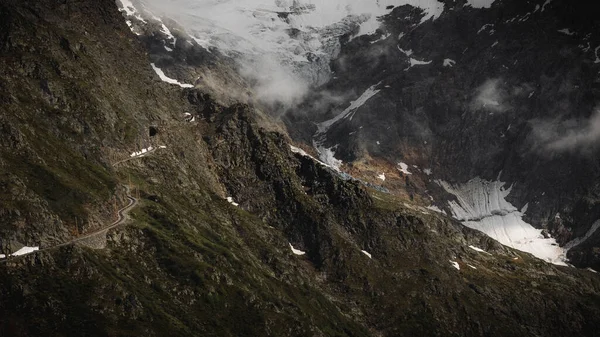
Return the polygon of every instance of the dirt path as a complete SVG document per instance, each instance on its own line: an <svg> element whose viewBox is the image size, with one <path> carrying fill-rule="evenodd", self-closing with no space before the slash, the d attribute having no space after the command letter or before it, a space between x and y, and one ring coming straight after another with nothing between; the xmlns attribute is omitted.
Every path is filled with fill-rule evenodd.
<svg viewBox="0 0 600 337"><path fill-rule="evenodd" d="M33 252L17 256L11 257L10 260L39 252L46 251L57 248L65 246L72 244L88 239L97 235L104 234L109 230L113 229L127 221L129 211L137 205L138 200L130 194L130 188L126 185L126 196L129 201L127 205L117 211L118 219L106 226L93 232L84 235L63 243L43 248ZM10 259L4 258L6 259L0 260L0 263L4 263Z"/></svg>

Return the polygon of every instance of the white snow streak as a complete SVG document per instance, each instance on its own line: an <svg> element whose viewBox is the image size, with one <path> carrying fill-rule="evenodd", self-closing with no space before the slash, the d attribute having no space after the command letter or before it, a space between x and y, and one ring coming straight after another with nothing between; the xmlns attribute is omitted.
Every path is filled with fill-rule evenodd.
<svg viewBox="0 0 600 337"><path fill-rule="evenodd" d="M470 245L469 248L478 252L485 253L491 255L491 254L480 248Z"/></svg>
<svg viewBox="0 0 600 337"><path fill-rule="evenodd" d="M183 88L193 88L194 86L190 84L184 84L174 79L167 77L162 70L163 69L158 68L154 63L151 63L151 65L154 70L161 80L168 83L177 85Z"/></svg>
<svg viewBox="0 0 600 337"><path fill-rule="evenodd" d="M457 262L449 260L449 261L452 265L452 266L458 270L460 270L460 266Z"/></svg>
<svg viewBox="0 0 600 337"><path fill-rule="evenodd" d="M315 158L307 153L303 150L294 146L290 145L291 150L293 153L297 153L305 157L309 158L313 160L319 164L327 167L332 168L331 166Z"/></svg>
<svg viewBox="0 0 600 337"><path fill-rule="evenodd" d="M289 245L291 249L293 254L300 256L305 255L305 252L294 248L290 242Z"/></svg>
<svg viewBox="0 0 600 337"><path fill-rule="evenodd" d="M541 9L542 13L546 8L546 6L550 4L553 0L546 0L544 4L542 6L542 11Z"/></svg>
<svg viewBox="0 0 600 337"><path fill-rule="evenodd" d="M11 254L11 256L19 256L29 254L35 251L39 251L39 247L30 247L24 246L26 247L23 247L17 251Z"/></svg>
<svg viewBox="0 0 600 337"><path fill-rule="evenodd" d="M343 111L335 117L327 121L318 124L318 134L322 134L326 132L331 126L337 122L342 119L351 118L358 109L362 106L371 98L381 91L375 88L382 82L377 83L377 84L370 87L358 98L354 101L351 102L350 106Z"/></svg>
<svg viewBox="0 0 600 337"><path fill-rule="evenodd" d="M424 65L428 65L432 63L432 61L422 61L412 58L409 59L410 63L410 66L406 69L404 70L406 71L412 68L412 67Z"/></svg>
<svg viewBox="0 0 600 337"><path fill-rule="evenodd" d="M573 36L575 33L576 32L572 32L569 28L565 28L565 29L558 30L558 32L562 33L569 36Z"/></svg>
<svg viewBox="0 0 600 337"><path fill-rule="evenodd" d="M494 27L494 24L486 24L482 26L477 33L478 34L479 34L489 28L489 27L492 28Z"/></svg>
<svg viewBox="0 0 600 337"><path fill-rule="evenodd" d="M564 248L567 251L579 245L584 242L592 236L600 227L600 220L598 220L593 223L591 227L586 233L584 237L580 237L573 240L567 243Z"/></svg>
<svg viewBox="0 0 600 337"><path fill-rule="evenodd" d="M383 174L378 175L378 177L380 180L385 181L386 179L385 173L381 173Z"/></svg>
<svg viewBox="0 0 600 337"><path fill-rule="evenodd" d="M361 252L371 259L372 259L372 255L366 251L365 250L361 250Z"/></svg>

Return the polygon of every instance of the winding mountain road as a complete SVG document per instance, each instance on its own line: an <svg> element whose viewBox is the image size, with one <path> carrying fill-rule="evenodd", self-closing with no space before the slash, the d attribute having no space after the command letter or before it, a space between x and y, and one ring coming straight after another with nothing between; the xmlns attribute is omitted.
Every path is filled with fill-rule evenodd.
<svg viewBox="0 0 600 337"><path fill-rule="evenodd" d="M104 234L109 230L113 229L126 222L128 218L128 214L130 210L134 208L137 204L138 200L130 194L130 188L126 185L126 196L129 201L127 205L117 211L118 219L106 226L93 232L78 237L66 242L51 246L45 247L41 249L25 254L11 257L10 260L24 256L65 246L79 242L93 237L102 234L106 235ZM0 260L0 263L4 263L10 259L4 259Z"/></svg>

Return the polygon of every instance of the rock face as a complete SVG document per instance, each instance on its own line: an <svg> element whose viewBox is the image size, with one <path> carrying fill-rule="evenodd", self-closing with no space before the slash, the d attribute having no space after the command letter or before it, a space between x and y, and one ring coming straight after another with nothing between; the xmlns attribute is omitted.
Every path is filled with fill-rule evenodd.
<svg viewBox="0 0 600 337"><path fill-rule="evenodd" d="M593 336L600 327L600 278L591 272L552 265L506 247L435 212L404 203L392 195L364 187L361 183L341 179L336 172L308 157L290 150L289 139L260 111L246 104L224 104L215 93L161 82L150 65L155 56L146 54L147 40L132 34L112 0L56 3L52 1L6 1L0 4L2 32L0 94L2 98L0 164L2 242L39 243L49 247L114 221L112 209L125 204L128 184L138 200L127 224L108 231L104 249L92 249L84 245L70 245L0 262L0 336L74 335L79 336L412 336L417 335L504 336L508 335ZM151 146L158 149L140 158L129 155ZM212 66L225 68L228 62L217 58Z"/></svg>
<svg viewBox="0 0 600 337"><path fill-rule="evenodd" d="M393 166L400 162L432 170L433 175L419 174L410 177L415 181L423 181L421 188L409 193L429 194L438 189L432 181L438 179L455 183L464 183L474 178L505 182L513 188L508 200L519 209L529 204L525 219L536 227L545 229L563 245L577 237L582 237L600 217L598 205L598 141L596 134L597 107L600 99L600 72L598 20L590 15L591 8L587 5L558 0L549 2L496 1L490 8L477 9L464 5L464 1L446 2L444 13L437 19L421 23L422 11L410 6L398 7L382 18L382 28L378 34L358 37L344 45L339 58L332 65L337 78L317 90L298 111L289 114L287 120L294 138L310 142L316 132L322 148L334 148L336 158L349 163L382 159ZM313 124L330 120L371 88L378 92L348 116L335 123L319 134ZM600 261L591 255L584 261L574 257L573 262L582 267L600 267ZM568 254L580 256L584 246L577 246ZM449 200L442 194L435 194L436 201ZM330 97L341 97L344 104Z"/></svg>

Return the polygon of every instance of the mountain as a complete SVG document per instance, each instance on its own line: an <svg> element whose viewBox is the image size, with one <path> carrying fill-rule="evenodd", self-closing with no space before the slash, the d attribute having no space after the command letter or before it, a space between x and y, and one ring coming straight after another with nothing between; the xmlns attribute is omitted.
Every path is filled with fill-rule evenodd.
<svg viewBox="0 0 600 337"><path fill-rule="evenodd" d="M594 6L557 1L520 2L468 1L445 3L435 1L336 1L320 2L276 1L271 3L226 1L200 4L182 0L167 6L152 1L135 3L144 17L156 18L152 11L177 19L181 31L206 49L227 55L253 92L233 99L263 106L271 115L282 116L293 139L317 150L322 160L336 167L347 162L342 170L361 180L450 215L512 247L530 252L550 262L598 268L595 247L598 214L596 203L595 123L597 94L597 21L592 14ZM172 66L173 51L159 38L156 56L164 66ZM491 193L508 199L504 208L478 197ZM450 192L468 188L473 191L459 197ZM184 78L197 71L186 69L177 75ZM243 84L230 92L245 92ZM487 186L506 186L492 192Z"/></svg>
<svg viewBox="0 0 600 337"><path fill-rule="evenodd" d="M344 45L339 56L331 65L336 77L309 95L306 102L289 115L288 123L298 139L318 144L325 157L348 163L347 171L354 171L372 181L385 172L383 187L393 188L401 185L408 176L412 181L403 192L423 197L422 204L437 207L506 244L535 253L540 247L527 247L522 238L537 241L542 228L546 238L550 235L566 250L535 255L560 263L566 253L569 262L581 267L599 267L594 247L597 237L595 222L599 218L596 195L598 178L596 125L600 63L597 54L600 39L597 35L599 21L591 14L591 5L557 1L495 1L489 8L474 8L463 2L445 2L444 13L432 20L419 8L400 5L381 18L382 28L375 34L356 37ZM509 207L499 206L490 184L505 186ZM514 220L498 214L508 214L520 209ZM502 233L507 227L516 228L506 235ZM404 173L403 165L412 169Z"/></svg>
<svg viewBox="0 0 600 337"><path fill-rule="evenodd" d="M342 124L332 123L314 138L318 124L336 117L335 112L315 110L313 115L294 111L310 105L311 100L289 102L264 100L256 78L240 71L247 58L198 42L181 22L140 6L104 1L1 0L0 5L0 131L0 206L0 335L5 336L355 336L458 335L462 336L595 335L600 325L600 278L592 271L547 263L527 253L508 247L446 215L426 207L415 168L400 166L410 178L394 184L394 175L385 171L383 185L370 182L356 159L353 170L346 156L359 156L340 145L333 156L344 160L339 169L317 159L310 143L328 147ZM530 213L511 198L520 185L483 184L495 197L495 207L467 207L456 202L453 209L458 220L475 221L473 215ZM431 166L435 179L450 182L437 184L436 198L443 198L445 189L459 196L468 192L451 177L473 178L462 170ZM358 46L385 44L385 39L370 43L382 36L362 35L354 38L340 37L340 57L364 57ZM356 90L356 98L371 86L373 95L354 111L353 122L386 91L383 77ZM354 78L344 78L339 59L332 65L342 89L377 72L362 72ZM371 155L375 164L387 161L385 153ZM406 7L389 11L392 16L406 11L422 13ZM313 7L295 8L289 15L300 15ZM307 86L306 96L319 95L315 86ZM374 170L384 167L367 163L362 168ZM333 92L329 80L320 87ZM435 24L441 17L417 25ZM379 110L369 109L373 120Z"/></svg>

